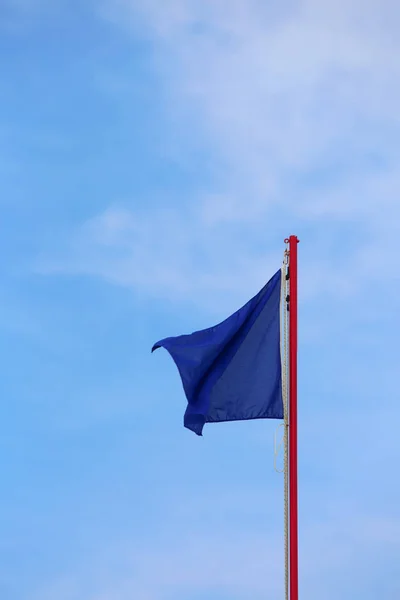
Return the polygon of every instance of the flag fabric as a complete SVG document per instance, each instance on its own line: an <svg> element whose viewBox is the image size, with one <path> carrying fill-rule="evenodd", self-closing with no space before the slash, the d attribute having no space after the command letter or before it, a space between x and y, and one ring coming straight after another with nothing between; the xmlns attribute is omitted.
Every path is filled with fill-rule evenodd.
<svg viewBox="0 0 400 600"><path fill-rule="evenodd" d="M283 415L280 333L281 270L279 270L257 295L244 306L220 324L210 328L187 335L166 338L153 345L152 351L162 347L168 351L178 368L188 403L184 418L184 426L201 436L205 423L267 418L282 419Z"/></svg>

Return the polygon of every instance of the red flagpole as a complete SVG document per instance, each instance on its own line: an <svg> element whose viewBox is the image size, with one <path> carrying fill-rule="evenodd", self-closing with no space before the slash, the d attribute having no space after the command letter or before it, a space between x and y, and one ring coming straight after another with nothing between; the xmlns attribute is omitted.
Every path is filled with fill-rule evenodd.
<svg viewBox="0 0 400 600"><path fill-rule="evenodd" d="M298 301L297 294L298 282L297 259L297 245L299 241L293 234L289 239L289 269L290 273L289 284L289 308L289 392L289 580L290 600L298 600L298 450L297 427L297 379L298 313Z"/></svg>

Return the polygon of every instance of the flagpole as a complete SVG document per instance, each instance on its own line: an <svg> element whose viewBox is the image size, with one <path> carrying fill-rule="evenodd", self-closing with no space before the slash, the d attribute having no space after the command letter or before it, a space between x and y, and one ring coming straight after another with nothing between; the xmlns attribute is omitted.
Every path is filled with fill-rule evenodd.
<svg viewBox="0 0 400 600"><path fill-rule="evenodd" d="M289 284L289 305L290 309L289 314L289 435L289 558L290 600L298 600L298 450L297 427L297 355L298 337L297 333L298 325L298 303L297 292L298 282L297 259L297 245L299 241L297 236L292 235L289 239L289 269L290 273Z"/></svg>

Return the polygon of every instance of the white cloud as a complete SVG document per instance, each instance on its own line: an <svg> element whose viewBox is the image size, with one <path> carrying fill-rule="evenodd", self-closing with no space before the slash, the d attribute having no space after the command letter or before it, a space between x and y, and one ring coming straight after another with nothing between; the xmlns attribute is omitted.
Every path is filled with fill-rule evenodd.
<svg viewBox="0 0 400 600"><path fill-rule="evenodd" d="M324 3L322 7L317 2L284 3L277 9L257 0L242 2L211 1L145 2L126 0L115 5L126 9L120 13L125 18L131 14L133 23L141 15L148 28L145 32L160 49L159 68L168 78L171 95L178 100L178 111L184 102L188 103L226 160L234 162L239 171L257 174L257 189L269 176L276 180L285 168L312 168L321 161L321 154L343 154L343 145L350 137L352 146L362 150L356 138L361 134L361 146L370 145L373 122L398 124L397 109L400 87L396 84L399 68L394 58L399 45L396 36L391 36L400 19L393 2L347 3ZM380 22L390 9L390 18L380 27Z"/></svg>
<svg viewBox="0 0 400 600"><path fill-rule="evenodd" d="M362 167L367 155L373 154L391 162L386 170L390 176L397 171L398 155L391 132L399 125L398 110L400 87L397 83L400 67L396 59L400 44L394 34L400 22L399 10L394 2L319 3L311 1L281 3L279 7L256 0L241 2L184 0L161 3L126 0L115 5L115 15L131 16L134 24L141 16L146 27L143 35L149 36L158 50L158 68L177 110L190 115L198 125L198 135L205 131L211 147L217 148L220 162L225 165L221 175L226 189L233 202L232 210L227 209L226 194L222 200L229 220L236 211L238 220L253 209L256 218L273 203L296 211L299 201L298 185L294 195L288 199L287 178L299 173L321 176L320 169L346 166L348 176L345 182L332 181L332 193L337 192L332 201L335 206L355 173L370 177L376 166ZM215 207L220 219L221 202L216 200Z"/></svg>
<svg viewBox="0 0 400 600"><path fill-rule="evenodd" d="M327 293L343 296L353 293L377 277L387 277L388 258L395 250L394 240L398 232L399 154L396 145L400 96L398 55L400 46L396 33L400 20L397 4L387 1L319 3L312 0L274 5L255 0L245 2L221 0L172 0L164 2L131 0L106 1L101 16L153 41L155 66L170 102L169 113L182 130L189 128L192 138L208 145L215 167L215 188L201 197L188 199L178 210L169 200L166 210L148 208L146 213L112 208L88 223L76 235L73 248L41 270L77 272L103 277L109 281L167 297L239 293L245 288L255 291L279 262L279 243L291 231L299 232L303 238L304 293L311 295L325 286ZM335 248L348 253L339 260Z"/></svg>
<svg viewBox="0 0 400 600"><path fill-rule="evenodd" d="M231 260L231 247L235 242L230 232L222 232L218 229L199 226L192 212L184 216L172 210L163 210L141 215L121 209L110 209L84 225L77 233L72 245L68 248L65 256L41 261L39 269L45 273L69 272L99 276L114 284L138 288L152 294L160 294L172 298L181 297L186 299L199 293L204 296L210 289L217 294L238 293L245 280L257 292L257 286L279 266L279 260L272 261L269 256L262 257L258 255L251 257L245 252L236 256L233 271ZM244 245L238 240L237 249Z"/></svg>

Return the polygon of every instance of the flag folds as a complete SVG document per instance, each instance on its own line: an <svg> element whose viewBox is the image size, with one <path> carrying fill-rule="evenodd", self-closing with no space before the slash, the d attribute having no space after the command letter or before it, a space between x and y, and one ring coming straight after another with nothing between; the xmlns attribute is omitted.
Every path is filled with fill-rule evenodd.
<svg viewBox="0 0 400 600"><path fill-rule="evenodd" d="M283 419L283 409L281 376L280 321L281 270L279 270L257 295L244 306L220 324L210 328L187 335L163 339L154 345L152 351L162 347L168 351L178 368L188 403L184 418L184 426L201 436L205 423L266 418Z"/></svg>

